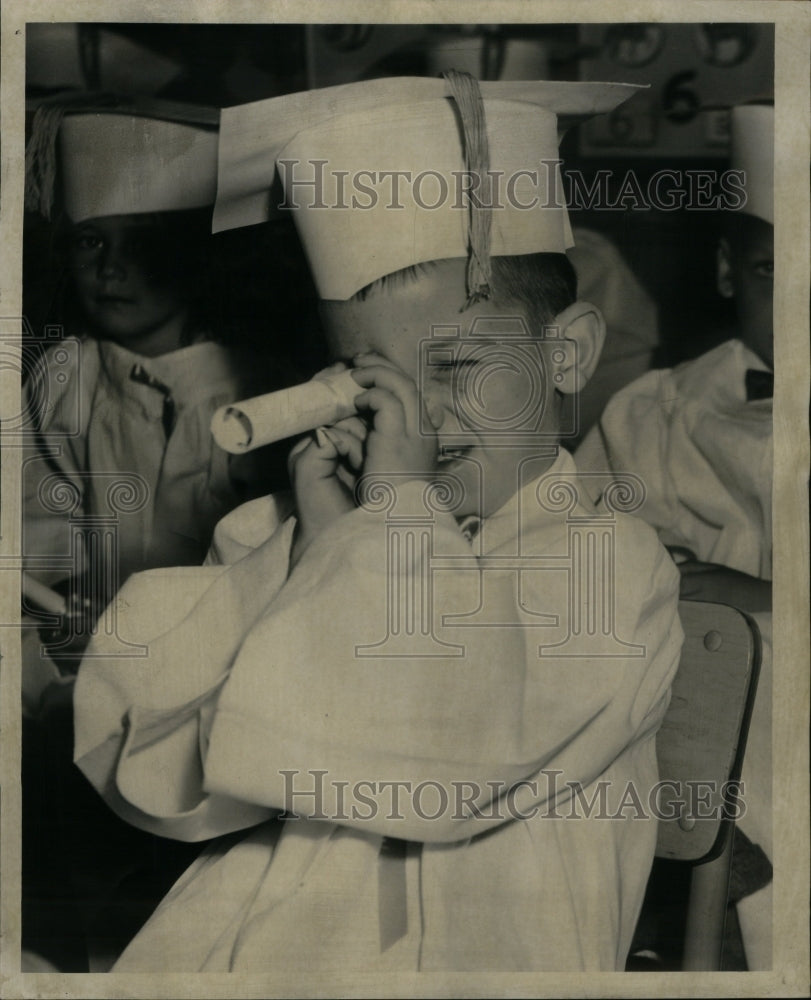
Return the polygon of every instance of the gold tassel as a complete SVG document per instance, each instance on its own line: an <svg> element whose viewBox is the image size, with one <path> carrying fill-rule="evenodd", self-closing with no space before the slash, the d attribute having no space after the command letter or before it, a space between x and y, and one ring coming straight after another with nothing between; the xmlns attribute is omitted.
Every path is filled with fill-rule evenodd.
<svg viewBox="0 0 811 1000"><path fill-rule="evenodd" d="M465 165L468 173L480 179L476 197L469 197L468 257L466 276L467 300L462 311L482 300L490 298L492 275L490 249L491 232L492 178L489 172L489 150L483 101L478 81L470 74L452 69L443 73L459 111L463 133Z"/></svg>
<svg viewBox="0 0 811 1000"><path fill-rule="evenodd" d="M25 208L30 211L39 211L46 219L50 219L54 200L54 191L56 180L56 139L66 109L60 105L42 105L36 111L32 125L32 133L26 148L25 159Z"/></svg>
<svg viewBox="0 0 811 1000"><path fill-rule="evenodd" d="M118 106L123 106L121 100L114 95L103 92L89 91L63 92L45 101L37 108L32 123L32 130L25 154L25 208L30 211L39 211L46 219L50 219L55 197L57 178L57 136L65 114L76 111L90 112L113 109Z"/></svg>

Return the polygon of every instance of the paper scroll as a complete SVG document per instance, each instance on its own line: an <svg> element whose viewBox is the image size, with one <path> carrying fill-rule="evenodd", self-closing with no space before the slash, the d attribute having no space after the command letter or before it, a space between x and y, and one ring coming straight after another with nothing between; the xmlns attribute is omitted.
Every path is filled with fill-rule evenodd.
<svg viewBox="0 0 811 1000"><path fill-rule="evenodd" d="M353 378L350 369L333 375L222 407L212 417L211 431L217 444L229 453L240 454L324 425L329 425L355 413L354 399L365 390Z"/></svg>

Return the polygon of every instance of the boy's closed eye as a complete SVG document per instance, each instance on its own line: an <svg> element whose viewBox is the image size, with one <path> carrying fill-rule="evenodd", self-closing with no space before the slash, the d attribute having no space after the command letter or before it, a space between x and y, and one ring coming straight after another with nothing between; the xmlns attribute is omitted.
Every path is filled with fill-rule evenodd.
<svg viewBox="0 0 811 1000"><path fill-rule="evenodd" d="M481 359L474 357L457 358L447 361L442 361L431 365L431 373L436 379L445 380L452 378L454 374L464 370L472 368L479 364Z"/></svg>
<svg viewBox="0 0 811 1000"><path fill-rule="evenodd" d="M487 359L487 352L482 346L478 345L474 347L461 348L457 347L432 351L427 361L427 374L440 379L447 379L456 373L474 368Z"/></svg>

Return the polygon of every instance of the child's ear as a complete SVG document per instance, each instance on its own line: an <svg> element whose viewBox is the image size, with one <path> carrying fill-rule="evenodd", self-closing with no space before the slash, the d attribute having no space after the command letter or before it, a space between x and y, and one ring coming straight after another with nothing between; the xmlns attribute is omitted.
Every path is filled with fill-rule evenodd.
<svg viewBox="0 0 811 1000"><path fill-rule="evenodd" d="M733 270L731 248L726 238L720 238L716 253L716 287L721 296L728 299L734 296Z"/></svg>
<svg viewBox="0 0 811 1000"><path fill-rule="evenodd" d="M555 317L554 324L558 329L561 337L574 342L575 349L560 353L566 356L559 362L555 361L556 352L552 351L553 386L563 393L575 393L580 391L594 372L603 348L606 331L605 321L599 309L589 302L577 301L565 309Z"/></svg>

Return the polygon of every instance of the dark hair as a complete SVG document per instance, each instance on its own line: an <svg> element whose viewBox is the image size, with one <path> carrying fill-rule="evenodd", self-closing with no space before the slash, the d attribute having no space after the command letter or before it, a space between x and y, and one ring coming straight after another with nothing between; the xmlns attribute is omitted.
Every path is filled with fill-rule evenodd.
<svg viewBox="0 0 811 1000"><path fill-rule="evenodd" d="M564 253L536 253L524 255L492 257L492 293L490 301L498 307L523 306L533 334L542 335L544 325L552 321L556 315L577 299L577 280L574 267ZM358 291L352 298L362 302L375 292L396 285L412 282L435 267L438 261L430 261L407 267L376 280Z"/></svg>
<svg viewBox="0 0 811 1000"><path fill-rule="evenodd" d="M389 288L414 282L422 275L433 269L440 261L427 261L405 267L376 279L359 290L350 299L356 301L364 301L369 297L377 292Z"/></svg>
<svg viewBox="0 0 811 1000"><path fill-rule="evenodd" d="M564 253L537 253L533 254L492 258L494 302L500 305L521 305L527 308L527 317L533 333L542 334L544 325L549 323L562 311L577 299L577 277L573 266Z"/></svg>

